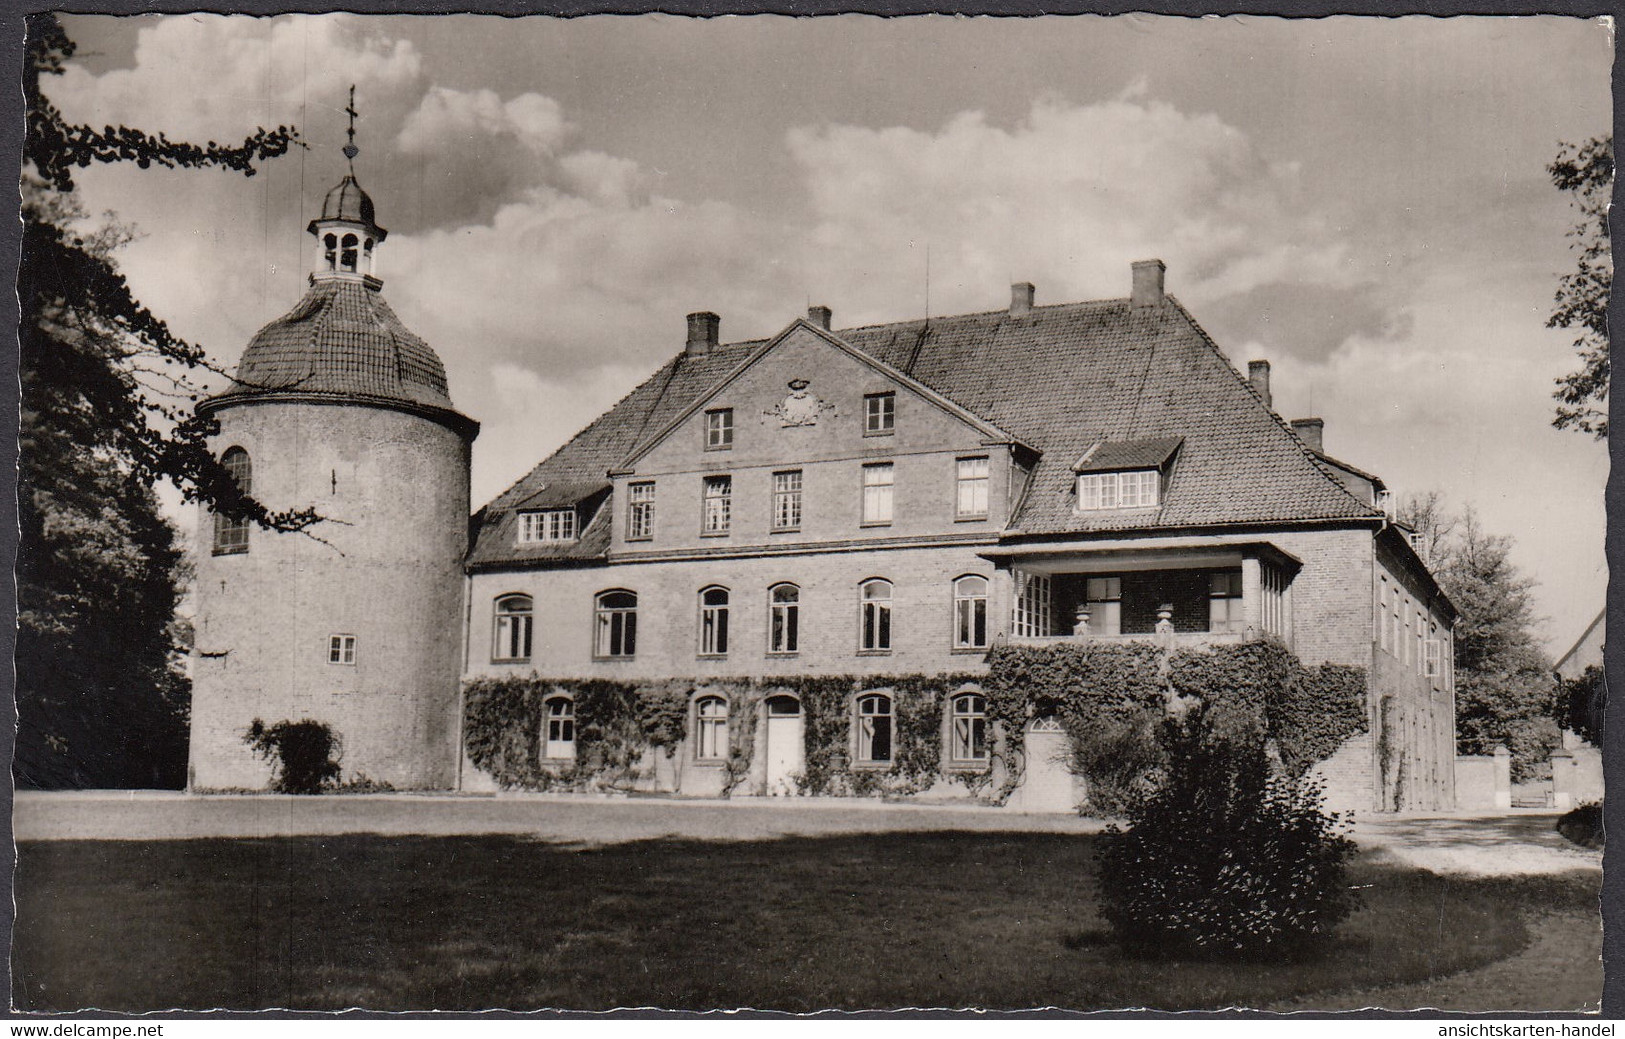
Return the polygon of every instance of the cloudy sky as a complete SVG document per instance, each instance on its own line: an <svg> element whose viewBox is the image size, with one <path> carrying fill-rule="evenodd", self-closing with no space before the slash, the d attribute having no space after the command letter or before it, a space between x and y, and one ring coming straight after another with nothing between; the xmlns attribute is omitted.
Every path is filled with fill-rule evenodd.
<svg viewBox="0 0 1625 1039"><path fill-rule="evenodd" d="M1552 379L1572 367L1568 334L1545 329L1573 215L1543 171L1560 144L1609 131L1610 27L1576 19L942 18L737 18L219 17L65 18L82 54L48 90L71 120L135 125L178 138L238 140L257 125L297 124L310 148L267 165L260 177L96 167L78 177L88 210L112 210L143 233L120 257L140 299L228 365L257 328L293 307L315 255L304 226L341 173L346 88L357 85L359 174L390 234L378 261L388 300L445 359L456 404L485 425L474 452L474 505L486 502L682 347L687 311L718 311L726 340L771 335L814 302L833 307L836 327L917 317L927 308L937 315L1003 307L1012 281L1035 281L1039 304L1127 295L1130 260L1164 258L1170 285L1236 363L1271 359L1278 411L1324 417L1329 453L1382 475L1399 494L1436 489L1518 541L1516 561L1537 579L1550 649L1565 650L1604 602L1604 446L1550 427Z"/></svg>

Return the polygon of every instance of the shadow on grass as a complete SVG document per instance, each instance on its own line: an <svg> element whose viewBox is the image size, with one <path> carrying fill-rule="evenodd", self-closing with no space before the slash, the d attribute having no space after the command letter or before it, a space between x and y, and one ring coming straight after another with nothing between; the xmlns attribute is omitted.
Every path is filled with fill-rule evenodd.
<svg viewBox="0 0 1625 1039"><path fill-rule="evenodd" d="M20 1010L264 1008L417 1010L655 1007L690 1009L749 1007L790 1011L914 1007L1193 1009L1260 1005L1294 997L1438 977L1508 956L1527 941L1520 909L1532 903L1596 907L1596 873L1497 880L1450 878L1362 858L1353 871L1367 903L1314 961L1270 966L1130 960L1108 940L1093 899L1094 836L1011 832L906 832L734 841L659 839L596 847L566 846L515 837L323 837L241 840L22 843L19 847L13 999Z"/></svg>

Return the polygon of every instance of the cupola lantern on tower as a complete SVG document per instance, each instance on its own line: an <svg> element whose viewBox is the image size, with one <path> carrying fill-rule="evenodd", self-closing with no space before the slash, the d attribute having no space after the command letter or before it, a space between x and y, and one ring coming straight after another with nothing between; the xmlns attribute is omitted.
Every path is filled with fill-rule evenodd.
<svg viewBox="0 0 1625 1039"><path fill-rule="evenodd" d="M342 150L349 164L345 177L325 196L320 216L310 222L306 229L317 239L319 245L317 265L311 276L312 281L336 278L374 281L374 250L387 237L387 231L376 223L373 202L355 179L353 161L359 150L354 143L356 111L354 105L354 88L352 84L349 104L345 110L349 117L348 141Z"/></svg>

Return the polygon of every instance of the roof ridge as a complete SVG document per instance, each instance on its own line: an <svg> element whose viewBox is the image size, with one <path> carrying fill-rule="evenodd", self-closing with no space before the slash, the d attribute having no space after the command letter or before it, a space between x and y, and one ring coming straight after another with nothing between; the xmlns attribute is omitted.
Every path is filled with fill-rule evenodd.
<svg viewBox="0 0 1625 1039"><path fill-rule="evenodd" d="M1289 441L1311 464L1317 473L1346 497L1374 516L1383 513L1376 506L1367 504L1352 492L1328 470L1327 463L1309 448L1285 420L1265 401L1249 379L1242 376L1222 349L1179 301L1169 293L1165 298L1185 320L1222 363L1223 367L1244 389L1287 436Z"/></svg>

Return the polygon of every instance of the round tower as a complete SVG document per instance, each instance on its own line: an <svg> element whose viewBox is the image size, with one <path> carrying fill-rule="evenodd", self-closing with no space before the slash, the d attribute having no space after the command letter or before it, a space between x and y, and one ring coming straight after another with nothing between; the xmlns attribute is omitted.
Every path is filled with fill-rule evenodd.
<svg viewBox="0 0 1625 1039"><path fill-rule="evenodd" d="M351 170L326 197L320 216L307 227L319 245L308 292L293 310L261 329L247 345L229 388L199 404L198 412L219 422L213 448L250 494L272 511L311 508L323 519L306 533L279 533L205 512L198 533L190 777L191 789L264 788L273 771L243 740L251 722L317 720L341 738L344 779L363 776L404 789L449 788L456 778L464 558L468 526L470 449L479 425L452 408L443 365L429 345L405 328L381 295L382 282L373 275L374 252L387 236Z"/></svg>

